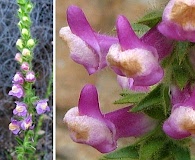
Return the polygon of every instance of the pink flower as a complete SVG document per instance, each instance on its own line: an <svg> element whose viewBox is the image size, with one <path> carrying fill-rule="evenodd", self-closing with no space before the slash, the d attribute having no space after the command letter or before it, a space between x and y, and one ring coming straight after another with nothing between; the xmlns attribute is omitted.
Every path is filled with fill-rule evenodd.
<svg viewBox="0 0 195 160"><path fill-rule="evenodd" d="M36 106L36 110L38 114L42 114L48 111L50 111L50 109L47 103L48 100L46 99L42 100L37 101Z"/></svg>
<svg viewBox="0 0 195 160"><path fill-rule="evenodd" d="M16 102L16 107L13 111L14 116L15 115L22 116L22 117L26 116L27 112L27 105L25 103L16 101L15 104Z"/></svg>
<svg viewBox="0 0 195 160"><path fill-rule="evenodd" d="M166 36L173 39L182 41L186 41L195 42L195 1L193 0L170 0L166 7L165 7L162 18L162 21L158 27L159 31Z"/></svg>
<svg viewBox="0 0 195 160"><path fill-rule="evenodd" d="M22 54L20 53L16 53L15 58L16 61L20 63L22 63Z"/></svg>
<svg viewBox="0 0 195 160"><path fill-rule="evenodd" d="M29 71L30 67L28 63L27 62L23 62L21 65L21 70L28 71Z"/></svg>
<svg viewBox="0 0 195 160"><path fill-rule="evenodd" d="M164 122L163 127L164 132L171 137L175 139L180 139L188 137L192 135L195 135L195 88L192 92L187 92L190 90L180 91L175 89L172 96L173 100L172 99L173 104L174 102L170 117Z"/></svg>
<svg viewBox="0 0 195 160"><path fill-rule="evenodd" d="M118 42L117 38L100 34L94 31L91 27L84 14L82 10L76 6L70 6L67 11L67 19L69 27L65 27L60 30L60 37L67 42L70 49L71 55L70 55L73 60L78 63L84 66L90 75L91 74L92 74L107 66L106 61L106 55L111 45Z"/></svg>
<svg viewBox="0 0 195 160"><path fill-rule="evenodd" d="M152 47L153 46L148 45L138 38L133 30L130 25L127 19L123 16L119 16L117 20L116 29L117 27L117 33L119 41L119 43L111 46L107 55L107 62L109 66L113 69L116 74L130 78L133 78L134 82L134 85L139 86L148 86L153 85L157 83L162 79L164 74L162 69L159 64L159 57L156 48Z"/></svg>
<svg viewBox="0 0 195 160"><path fill-rule="evenodd" d="M22 86L18 84L13 84L11 92L10 90L8 94L14 96L18 98L20 98L24 96L24 91Z"/></svg>
<svg viewBox="0 0 195 160"><path fill-rule="evenodd" d="M24 79L22 73L18 72L14 75L12 83L17 84L23 84L24 83Z"/></svg>
<svg viewBox="0 0 195 160"><path fill-rule="evenodd" d="M33 124L32 120L32 116L28 115L25 119L22 120L20 126L22 130L32 129L33 128L32 124Z"/></svg>
<svg viewBox="0 0 195 160"><path fill-rule="evenodd" d="M11 118L11 123L9 125L9 129L12 133L16 135L17 134L19 133L20 129L20 122L16 120L12 119Z"/></svg>
<svg viewBox="0 0 195 160"><path fill-rule="evenodd" d="M35 82L36 80L35 73L33 71L29 71L26 73L25 80L25 81L30 82Z"/></svg>
<svg viewBox="0 0 195 160"><path fill-rule="evenodd" d="M78 105L78 107L71 108L65 115L63 120L67 125L70 132L70 135L73 141L80 143L87 144L95 148L99 151L103 153L111 152L117 148L117 140L122 137L136 136L140 136L150 131L155 127L156 123L154 120L142 113L133 113L129 112L130 107L126 107L106 114L102 114L99 107L98 96L96 88L92 85L87 85L82 89Z"/></svg>

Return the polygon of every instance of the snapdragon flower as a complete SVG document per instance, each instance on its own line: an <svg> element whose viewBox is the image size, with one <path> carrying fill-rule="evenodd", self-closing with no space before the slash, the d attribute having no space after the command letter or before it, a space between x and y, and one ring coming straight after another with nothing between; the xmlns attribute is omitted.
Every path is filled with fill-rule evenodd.
<svg viewBox="0 0 195 160"><path fill-rule="evenodd" d="M33 71L29 71L26 73L25 80L25 81L30 82L35 82L36 80L35 73Z"/></svg>
<svg viewBox="0 0 195 160"><path fill-rule="evenodd" d="M26 116L27 112L27 105L25 103L16 101L15 104L16 102L16 107L13 111L14 116L15 115L22 116L22 117Z"/></svg>
<svg viewBox="0 0 195 160"><path fill-rule="evenodd" d="M195 88L191 93L188 88L183 91L179 91L179 89L174 89L174 92L172 92L172 96L173 100L172 101L173 105L170 117L164 122L163 127L164 132L171 137L175 139L180 139L188 137L192 135L195 135Z"/></svg>
<svg viewBox="0 0 195 160"><path fill-rule="evenodd" d="M18 72L14 75L12 83L17 84L23 84L24 83L24 79L22 73Z"/></svg>
<svg viewBox="0 0 195 160"><path fill-rule="evenodd" d="M163 77L164 73L162 68L160 67L159 62L159 57L156 49L153 47L141 41L137 36L131 27L131 26L128 21L124 16L119 16L116 23L117 33L119 41L119 43L118 44L114 44L111 46L107 55L107 62L108 64L118 75L123 76L130 78L133 78L135 86L147 86L155 84L159 82Z"/></svg>
<svg viewBox="0 0 195 160"><path fill-rule="evenodd" d="M12 133L16 135L17 134L19 133L20 129L20 122L16 120L12 119L11 118L11 123L9 125L9 129Z"/></svg>
<svg viewBox="0 0 195 160"><path fill-rule="evenodd" d="M24 91L22 86L18 84L13 84L12 89L13 90L9 91L8 95L10 95L14 96L18 98L20 98L24 96Z"/></svg>
<svg viewBox="0 0 195 160"><path fill-rule="evenodd" d="M166 7L165 7L162 18L162 21L158 27L159 31L166 36L176 40L187 41L195 42L195 1L193 0L170 0Z"/></svg>
<svg viewBox="0 0 195 160"><path fill-rule="evenodd" d="M61 28L60 33L59 32L61 38L67 42L70 49L70 55L73 60L78 63L84 66L90 75L91 74L92 74L107 66L106 61L106 55L111 45L118 42L118 39L113 37L97 33L91 27L84 14L82 10L76 6L70 6L67 11L67 19L69 27L65 27Z"/></svg>
<svg viewBox="0 0 195 160"><path fill-rule="evenodd" d="M78 105L78 107L71 108L65 115L63 120L67 125L70 132L70 135L73 141L89 145L95 148L99 151L103 153L111 152L117 148L117 141L119 138L126 137L134 136L135 137L140 136L152 130L156 126L156 122L152 119L146 115L142 113L133 113L129 112L130 107L126 107L106 114L102 114L99 107L98 94L96 88L92 85L87 85L82 89Z"/></svg>
<svg viewBox="0 0 195 160"><path fill-rule="evenodd" d="M27 117L22 120L20 126L22 130L33 129L33 125L32 127L33 124L32 117L33 116L29 115Z"/></svg>
<svg viewBox="0 0 195 160"><path fill-rule="evenodd" d="M28 71L29 71L30 67L28 63L27 62L23 62L21 65L21 70Z"/></svg>
<svg viewBox="0 0 195 160"><path fill-rule="evenodd" d="M40 100L36 102L36 110L38 114L42 114L48 111L50 111L50 109L47 102L49 100L47 99L43 99L45 100Z"/></svg>

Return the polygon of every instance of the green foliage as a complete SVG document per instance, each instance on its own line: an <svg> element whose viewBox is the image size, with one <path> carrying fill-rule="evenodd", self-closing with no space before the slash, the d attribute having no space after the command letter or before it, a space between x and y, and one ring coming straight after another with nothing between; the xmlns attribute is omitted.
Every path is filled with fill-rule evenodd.
<svg viewBox="0 0 195 160"><path fill-rule="evenodd" d="M188 42L177 42L175 46L175 49L173 53L172 64L169 68L171 70L172 70L173 77L172 77L175 82L177 85L181 90L191 81L195 79L195 72L192 67L190 62L189 61L189 57L190 43Z"/></svg>
<svg viewBox="0 0 195 160"><path fill-rule="evenodd" d="M162 10L157 10L150 12L140 19L139 19L137 23L146 25L151 28L161 21L162 17Z"/></svg>
<svg viewBox="0 0 195 160"><path fill-rule="evenodd" d="M119 159L124 160L131 160L135 159L134 160L139 158L139 154L138 153L139 147L133 145L131 146L125 147L114 152L106 155L101 159L103 160L107 160L111 159L109 160L114 159L112 160L116 159L115 160Z"/></svg>
<svg viewBox="0 0 195 160"><path fill-rule="evenodd" d="M121 98L113 103L118 104L125 104L130 103L134 104L139 102L141 98L142 100L143 96L144 98L146 94L144 93L128 93L124 95L123 94L122 98Z"/></svg>
<svg viewBox="0 0 195 160"><path fill-rule="evenodd" d="M132 27L134 31L135 31L138 36L142 36L143 35L148 31L149 31L150 27L149 27L146 25L139 23L136 23L132 24Z"/></svg>

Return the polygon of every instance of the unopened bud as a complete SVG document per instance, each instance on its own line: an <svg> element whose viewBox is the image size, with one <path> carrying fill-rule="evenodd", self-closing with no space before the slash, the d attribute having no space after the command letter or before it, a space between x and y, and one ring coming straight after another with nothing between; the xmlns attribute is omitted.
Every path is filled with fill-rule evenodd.
<svg viewBox="0 0 195 160"><path fill-rule="evenodd" d="M22 55L25 56L30 56L30 54L31 54L29 49L25 48L22 50Z"/></svg>
<svg viewBox="0 0 195 160"><path fill-rule="evenodd" d="M16 53L15 58L16 61L20 63L22 63L22 57L21 53Z"/></svg>
<svg viewBox="0 0 195 160"><path fill-rule="evenodd" d="M29 39L27 42L27 46L31 48L32 47L34 47L35 43L36 42L32 39Z"/></svg>
<svg viewBox="0 0 195 160"><path fill-rule="evenodd" d="M23 28L21 32L22 34L23 35L29 36L27 35L29 35L29 31L25 28Z"/></svg>
<svg viewBox="0 0 195 160"><path fill-rule="evenodd" d="M23 48L23 41L20 39L18 39L16 43L16 46L20 48Z"/></svg>

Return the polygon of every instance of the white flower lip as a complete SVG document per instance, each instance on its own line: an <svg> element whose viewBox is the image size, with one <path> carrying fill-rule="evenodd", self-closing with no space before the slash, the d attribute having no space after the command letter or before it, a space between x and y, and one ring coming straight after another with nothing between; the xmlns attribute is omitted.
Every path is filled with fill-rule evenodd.
<svg viewBox="0 0 195 160"><path fill-rule="evenodd" d="M97 61L98 57L86 43L79 37L72 33L69 27L64 27L60 30L59 34L62 39L68 43L68 47L70 48L71 58L76 62L85 66L90 66L91 68L95 68L97 69L99 65L99 62Z"/></svg>
<svg viewBox="0 0 195 160"><path fill-rule="evenodd" d="M113 45L112 45L109 51L107 56L107 60L108 64L112 67L112 66L117 67L122 71L124 75L128 77L145 76L151 73L152 69L157 66L158 66L158 59L154 57L152 53L149 51L144 49L138 48L121 51L119 44L115 44Z"/></svg>
<svg viewBox="0 0 195 160"><path fill-rule="evenodd" d="M79 142L88 144L92 145L96 145L100 144L105 141L110 142L108 143L113 144L113 141L112 134L108 127L102 122L97 119L85 115L83 116L79 116L78 107L75 107L71 109L65 114L64 121L67 125L71 133L70 134L71 138L76 142Z"/></svg>

